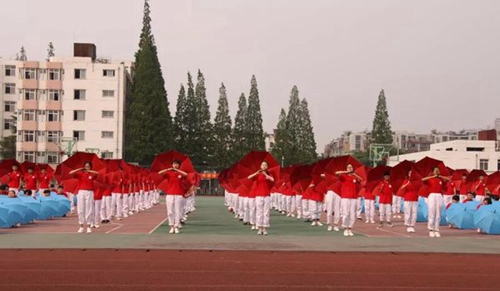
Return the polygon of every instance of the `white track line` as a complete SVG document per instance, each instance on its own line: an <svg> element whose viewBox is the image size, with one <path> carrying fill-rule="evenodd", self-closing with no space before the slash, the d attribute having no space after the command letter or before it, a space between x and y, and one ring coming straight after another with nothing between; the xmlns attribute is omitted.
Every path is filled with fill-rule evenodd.
<svg viewBox="0 0 500 291"><path fill-rule="evenodd" d="M106 234L108 234L118 229L119 229L124 226L124 225L120 223L116 223L112 222L113 225L118 225L118 226L106 232Z"/></svg>
<svg viewBox="0 0 500 291"><path fill-rule="evenodd" d="M165 219L161 221L158 225L153 228L148 234L151 234L159 227L168 219L166 217Z"/></svg>
<svg viewBox="0 0 500 291"><path fill-rule="evenodd" d="M402 234L395 232L380 228L377 228L377 230L389 233L394 234L405 237L409 238L413 237L408 235Z"/></svg>

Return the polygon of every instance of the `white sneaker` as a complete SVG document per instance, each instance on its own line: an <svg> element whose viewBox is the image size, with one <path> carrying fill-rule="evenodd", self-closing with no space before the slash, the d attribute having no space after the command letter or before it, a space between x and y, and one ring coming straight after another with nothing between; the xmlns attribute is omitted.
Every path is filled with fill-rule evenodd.
<svg viewBox="0 0 500 291"><path fill-rule="evenodd" d="M179 234L179 228L174 228L174 232L175 234Z"/></svg>
<svg viewBox="0 0 500 291"><path fill-rule="evenodd" d="M316 221L313 221L311 224L311 226L316 226L316 224L317 226Z"/></svg>
<svg viewBox="0 0 500 291"><path fill-rule="evenodd" d="M354 236L353 232L350 230L348 230L349 236L352 236L350 237Z"/></svg>
<svg viewBox="0 0 500 291"><path fill-rule="evenodd" d="M370 221L371 224L375 224L375 221L373 220Z"/></svg>
<svg viewBox="0 0 500 291"><path fill-rule="evenodd" d="M316 225L319 226L323 226L323 223L319 222L321 221L316 221Z"/></svg>
<svg viewBox="0 0 500 291"><path fill-rule="evenodd" d="M415 233L415 229L412 227L410 227L411 232L414 233Z"/></svg>
<svg viewBox="0 0 500 291"><path fill-rule="evenodd" d="M263 233L262 229L259 229L257 233L257 235L262 235Z"/></svg>
<svg viewBox="0 0 500 291"><path fill-rule="evenodd" d="M435 235L434 231L430 231L429 233L429 237L434 238L435 236Z"/></svg>
<svg viewBox="0 0 500 291"><path fill-rule="evenodd" d="M365 223L367 224L371 221L368 220L366 220Z"/></svg>
<svg viewBox="0 0 500 291"><path fill-rule="evenodd" d="M328 226L327 231L332 231L333 229L333 227L332 226Z"/></svg>
<svg viewBox="0 0 500 291"><path fill-rule="evenodd" d="M100 228L100 226L99 225L95 225L94 228Z"/></svg>
<svg viewBox="0 0 500 291"><path fill-rule="evenodd" d="M296 216L292 213L291 212L290 217L294 218Z"/></svg>
<svg viewBox="0 0 500 291"><path fill-rule="evenodd" d="M297 217L297 220L300 220L301 218L301 216L299 214Z"/></svg>
<svg viewBox="0 0 500 291"><path fill-rule="evenodd" d="M407 232L409 233L413 232L411 230L411 227L407 227Z"/></svg>
<svg viewBox="0 0 500 291"><path fill-rule="evenodd" d="M257 229L253 224L251 227L251 230L256 230Z"/></svg>
<svg viewBox="0 0 500 291"><path fill-rule="evenodd" d="M88 227L86 233L87 231L87 235L88 234L92 233L92 231L90 227Z"/></svg>
<svg viewBox="0 0 500 291"><path fill-rule="evenodd" d="M129 215L125 214L124 213L123 218L128 218L128 216Z"/></svg>
<svg viewBox="0 0 500 291"><path fill-rule="evenodd" d="M344 230L343 234L346 238L347 237L351 234L349 234L349 230L345 229L347 230Z"/></svg>
<svg viewBox="0 0 500 291"><path fill-rule="evenodd" d="M80 227L77 232L78 233L83 233L84 232L84 228L82 227Z"/></svg>
<svg viewBox="0 0 500 291"><path fill-rule="evenodd" d="M264 229L262 233L264 236L267 236L268 234L266 229Z"/></svg>
<svg viewBox="0 0 500 291"><path fill-rule="evenodd" d="M338 228L340 227L336 226L332 229L337 232L341 230Z"/></svg>
<svg viewBox="0 0 500 291"><path fill-rule="evenodd" d="M132 215L135 213L131 211L127 214Z"/></svg>
<svg viewBox="0 0 500 291"><path fill-rule="evenodd" d="M169 232L169 234L173 234L174 233L174 229L172 226Z"/></svg>
<svg viewBox="0 0 500 291"><path fill-rule="evenodd" d="M439 232L437 230L435 233L435 237L438 238L442 237L441 236Z"/></svg>

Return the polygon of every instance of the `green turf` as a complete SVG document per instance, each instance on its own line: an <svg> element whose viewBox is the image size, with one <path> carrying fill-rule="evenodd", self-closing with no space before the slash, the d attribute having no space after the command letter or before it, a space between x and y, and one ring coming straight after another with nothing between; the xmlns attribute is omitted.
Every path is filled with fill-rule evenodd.
<svg viewBox="0 0 500 291"><path fill-rule="evenodd" d="M223 204L223 198L219 197L197 197L196 204L196 211L191 214L185 226L180 232L187 235L194 234L231 235L256 236L256 231L250 230L251 225L245 225L239 220L234 218L234 214L230 213ZM270 220L271 228L268 229L268 233L273 236L301 236L310 237L325 236L342 236L342 232L328 232L326 225L320 227L318 226L312 227L310 222L306 222L303 220L298 220L278 213L277 211L271 210L271 215ZM155 230L154 234L167 234L170 228L167 221Z"/></svg>

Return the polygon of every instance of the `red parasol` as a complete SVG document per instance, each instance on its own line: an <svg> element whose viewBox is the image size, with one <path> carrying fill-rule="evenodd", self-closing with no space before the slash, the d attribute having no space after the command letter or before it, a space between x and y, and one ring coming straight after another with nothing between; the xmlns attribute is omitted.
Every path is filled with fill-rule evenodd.
<svg viewBox="0 0 500 291"><path fill-rule="evenodd" d="M21 168L20 168L23 173L27 173L28 171L28 169L32 168L34 172L37 172L38 170L38 168L36 164L32 162L28 161L23 161L25 162L21 163Z"/></svg>
<svg viewBox="0 0 500 291"><path fill-rule="evenodd" d="M390 182L392 186L397 192L396 192L398 196L401 196L400 189L403 183L408 177L409 172L413 166L414 164L413 162L406 160L403 161L399 163L391 169Z"/></svg>
<svg viewBox="0 0 500 291"><path fill-rule="evenodd" d="M268 165L268 169L269 175L273 177L276 183L280 178L280 165L276 160L270 153L262 151L252 151L246 155L236 164L237 168L236 172L240 182L249 190L253 187L254 181L248 179L247 177L252 174L260 170L262 162L266 162Z"/></svg>
<svg viewBox="0 0 500 291"><path fill-rule="evenodd" d="M311 173L314 168L314 164L310 165L301 165L295 166L295 168L291 174L290 175L290 179L289 177L291 187L297 191L298 192L303 193L311 185L312 181L312 177Z"/></svg>
<svg viewBox="0 0 500 291"><path fill-rule="evenodd" d="M348 156L342 156L333 158L330 162L325 168L325 172L327 181L334 183L338 181L338 177L335 172L342 171L346 171L347 167L350 163L353 167L355 172L359 168L363 166L363 164L350 155L346 155Z"/></svg>
<svg viewBox="0 0 500 291"><path fill-rule="evenodd" d="M496 196L500 195L500 170L489 175L487 179L486 180L487 183L486 184L487 189L489 190L491 194Z"/></svg>
<svg viewBox="0 0 500 291"><path fill-rule="evenodd" d="M380 165L369 171L367 177L367 181L365 185L366 190L370 191L376 195L374 190L384 177L384 175L387 171L390 174L392 168L388 166Z"/></svg>
<svg viewBox="0 0 500 291"><path fill-rule="evenodd" d="M11 172L12 170L12 166L17 164L19 172L20 171L22 171L21 166L21 165L17 160L13 159L5 159L0 162L0 176L2 177Z"/></svg>
<svg viewBox="0 0 500 291"><path fill-rule="evenodd" d="M175 150L171 150L157 155L156 156L150 168L150 172L159 172L168 168L172 168L172 164L174 160L179 161L180 165L179 169L187 173L195 172L194 168L189 157Z"/></svg>
<svg viewBox="0 0 500 291"><path fill-rule="evenodd" d="M328 187L332 183L329 183L326 179L325 170L328 165L334 158L326 158L328 159L323 159L316 162L311 173L312 178L312 182L315 186L315 191L319 192L320 193L326 193Z"/></svg>
<svg viewBox="0 0 500 291"><path fill-rule="evenodd" d="M74 178L70 179L64 180L62 184L59 184L63 186L63 190L64 192L76 194L78 189L77 189L79 182L79 180Z"/></svg>
<svg viewBox="0 0 500 291"><path fill-rule="evenodd" d="M90 162L92 163L92 170L99 173L98 179L103 179L106 171L106 164L100 160L98 156L93 153L81 152L77 152L62 163L58 165L54 174L58 182L61 183L63 180L72 178L72 175L69 174L71 171L79 168L83 168L85 163Z"/></svg>
<svg viewBox="0 0 500 291"><path fill-rule="evenodd" d="M432 174L432 172L435 167L439 168L442 176L449 176L448 170L442 161L441 161L427 157L425 157L413 165L411 174L410 181L420 196L427 197L429 193L426 185L422 183L422 179Z"/></svg>
<svg viewBox="0 0 500 291"><path fill-rule="evenodd" d="M484 179L486 183L486 177L488 177L488 175L482 170L474 169L476 170L473 170L467 175L466 180L466 184L468 189L471 189L475 183L479 180L479 176L483 175L485 179Z"/></svg>

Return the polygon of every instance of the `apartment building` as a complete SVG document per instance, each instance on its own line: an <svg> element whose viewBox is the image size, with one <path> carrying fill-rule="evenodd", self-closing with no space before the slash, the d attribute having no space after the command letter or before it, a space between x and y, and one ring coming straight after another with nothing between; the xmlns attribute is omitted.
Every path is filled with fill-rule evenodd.
<svg viewBox="0 0 500 291"><path fill-rule="evenodd" d="M18 97L17 86L18 76L17 70L18 62L14 60L7 60L0 58L0 84L1 88L0 95L1 108L0 113L0 120L1 124L0 131L0 138L4 138L12 135L12 127L15 123L15 116L17 115L16 108Z"/></svg>

